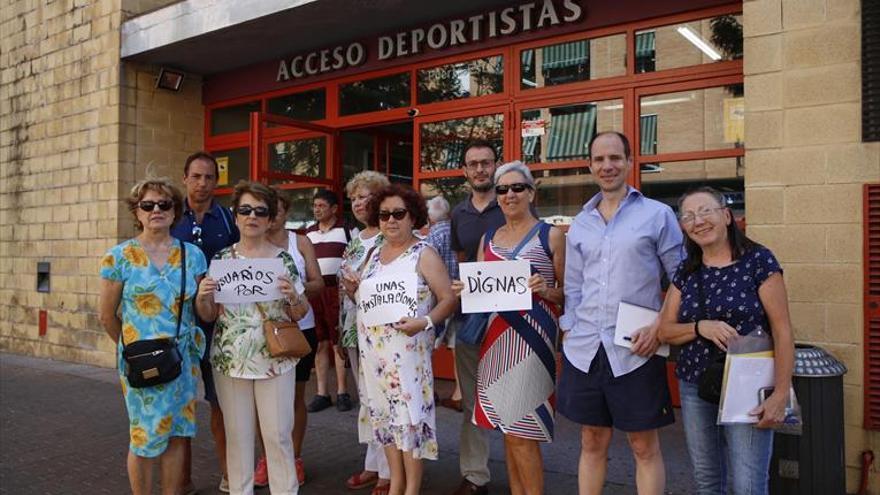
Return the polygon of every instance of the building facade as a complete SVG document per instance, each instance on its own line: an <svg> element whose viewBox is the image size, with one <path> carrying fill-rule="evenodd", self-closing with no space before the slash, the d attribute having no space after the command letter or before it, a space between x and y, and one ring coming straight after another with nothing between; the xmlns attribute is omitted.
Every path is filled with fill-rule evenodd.
<svg viewBox="0 0 880 495"><path fill-rule="evenodd" d="M649 196L671 204L687 188L704 183L719 188L749 235L774 250L784 267L796 340L825 347L850 368L844 379L847 486L855 491L862 450L880 451L880 440L865 400L880 383L869 383L867 282L864 185L880 181L880 143L862 140L862 5L859 0L645 1L636 0L448 1L441 5L391 0L352 4L342 0L260 1L17 0L0 11L0 350L112 367L115 349L97 322L97 259L111 246L134 234L133 222L122 201L134 181L152 174L182 178L183 159L193 150L208 149L222 164L219 197L225 202L235 182L246 177L282 186L293 201L288 225L298 228L311 217L309 202L316 187L339 190L348 178L362 169L378 170L429 195L444 194L452 203L466 194L458 165L465 142L478 137L495 142L504 159L528 162L539 182L537 212L548 221L565 226L596 189L586 168L589 138L596 132L615 129L632 137L636 166L630 181ZM178 72L184 78L177 92L156 87L162 68L171 83ZM871 489L880 489L875 470Z"/></svg>

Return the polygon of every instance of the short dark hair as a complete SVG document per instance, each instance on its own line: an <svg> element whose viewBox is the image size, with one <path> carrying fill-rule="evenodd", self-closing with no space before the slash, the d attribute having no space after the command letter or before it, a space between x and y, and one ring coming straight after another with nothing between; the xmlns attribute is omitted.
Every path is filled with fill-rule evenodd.
<svg viewBox="0 0 880 495"><path fill-rule="evenodd" d="M313 201L320 199L325 201L331 206L338 205L338 198L335 193L327 189L320 189L313 195Z"/></svg>
<svg viewBox="0 0 880 495"><path fill-rule="evenodd" d="M632 150L630 142L626 135L620 132L614 131L603 131L605 132L600 132L594 135L590 141L588 149L590 153L590 157L592 157L592 148L595 141L602 136L611 135L617 136L619 138L623 145L625 157L626 159L632 158Z"/></svg>
<svg viewBox="0 0 880 495"><path fill-rule="evenodd" d="M738 260L752 249L761 245L747 237L739 228L735 219L731 217L731 221L727 228L727 238L731 251L733 261ZM684 242L686 257L682 262L683 274L689 275L699 270L703 262L701 247L685 233ZM699 186L689 190L680 197L677 204L680 215L682 203L689 197L699 193L710 195L723 208L727 209L726 202L722 194L714 188L706 186Z"/></svg>
<svg viewBox="0 0 880 495"><path fill-rule="evenodd" d="M498 152L493 143L488 140L484 139L477 139L468 142L462 152L459 164L460 168L465 166L465 158L467 153L470 149L477 148L487 148L491 150L493 154L493 158L497 163L498 157Z"/></svg>
<svg viewBox="0 0 880 495"><path fill-rule="evenodd" d="M219 166L217 161L215 157L209 153L205 151L200 150L188 156L185 162L184 173L184 177L187 177L191 163L197 160L202 159L211 162L214 166L215 175L215 179L219 179Z"/></svg>
<svg viewBox="0 0 880 495"><path fill-rule="evenodd" d="M393 197L400 197L403 201L406 208L413 222L413 228L419 229L426 225L428 221L428 215L426 202L423 197L409 186L400 184L393 184L382 189L373 195L369 204L369 212L368 225L379 225L379 208L381 204L385 199Z"/></svg>
<svg viewBox="0 0 880 495"><path fill-rule="evenodd" d="M273 189L261 183L252 181L246 181L242 180L235 186L233 196L233 205L236 209L240 204L240 200L244 194L249 194L266 203L269 213L269 219L271 220L275 218L277 214L278 200L278 195Z"/></svg>

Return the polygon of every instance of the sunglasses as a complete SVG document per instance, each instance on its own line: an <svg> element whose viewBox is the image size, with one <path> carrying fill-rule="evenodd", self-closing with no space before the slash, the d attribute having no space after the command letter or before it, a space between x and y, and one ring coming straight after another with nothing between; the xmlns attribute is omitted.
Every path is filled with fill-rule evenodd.
<svg viewBox="0 0 880 495"><path fill-rule="evenodd" d="M513 183L515 184L503 185L496 185L495 188L496 195L503 196L507 194L509 190L513 190L516 193L521 193L528 189L531 190L532 186L528 184L524 183Z"/></svg>
<svg viewBox="0 0 880 495"><path fill-rule="evenodd" d="M396 209L390 212L388 211L380 211L378 214L380 221L386 222L392 217L398 221L402 220L407 216L408 212L406 209Z"/></svg>
<svg viewBox="0 0 880 495"><path fill-rule="evenodd" d="M250 216L252 211L256 217L261 217L261 218L269 216L269 211L268 207L262 206L253 207L248 205L244 205L236 208L236 214L244 216Z"/></svg>
<svg viewBox="0 0 880 495"><path fill-rule="evenodd" d="M167 200L154 201L148 200L143 200L138 203L138 207L143 211L148 212L152 212L157 205L161 211L169 211L174 205L173 201Z"/></svg>
<svg viewBox="0 0 880 495"><path fill-rule="evenodd" d="M192 239L193 237L192 243L201 248L203 244L202 233L202 228L196 224L192 229Z"/></svg>

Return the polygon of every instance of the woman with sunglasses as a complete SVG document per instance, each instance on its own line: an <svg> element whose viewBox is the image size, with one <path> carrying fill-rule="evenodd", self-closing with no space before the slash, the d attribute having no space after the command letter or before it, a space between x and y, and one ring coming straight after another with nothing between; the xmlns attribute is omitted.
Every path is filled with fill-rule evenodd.
<svg viewBox="0 0 880 495"><path fill-rule="evenodd" d="M473 422L484 428L500 430L504 434L505 454L511 493L515 495L543 493L543 467L539 442L552 442L554 426L556 365L555 355L558 330L558 318L564 297L562 286L565 261L564 232L537 219L533 213L532 204L535 198L535 183L529 168L520 161L501 165L495 172L495 195L507 223L501 227L486 233L481 240L477 261L525 260L529 262L532 274L528 281L533 300L531 310L499 312L490 315L480 351L477 375L477 392ZM452 290L459 295L463 288L462 282L454 281ZM515 375L517 379L504 379L505 375Z"/></svg>
<svg viewBox="0 0 880 495"><path fill-rule="evenodd" d="M390 184L386 176L374 171L362 171L352 177L346 185L346 192L351 202L352 212L356 220L365 226L351 240L344 251L340 270L341 274L356 274L365 260L368 253L381 244L382 240L378 223L370 223L377 220L369 215L369 204L373 195ZM373 441L367 443L363 469L351 475L345 482L347 488L355 490L375 485L370 495L386 495L389 489L390 475L388 463L382 446ZM357 308L353 297L340 297L339 325L341 338L336 350L342 358L348 357L357 386L361 408L365 407L364 387L360 386L357 320ZM370 425L359 421L359 428L364 429L364 437L371 437ZM345 293L343 278L339 276L341 293Z"/></svg>
<svg viewBox="0 0 880 495"><path fill-rule="evenodd" d="M659 337L661 341L682 346L676 367L686 441L693 465L697 491L699 495L732 494L767 494L773 434L768 428L784 420L789 394L794 355L793 339L782 269L771 251L746 237L739 229L721 194L712 188L703 187L685 193L678 202L680 224L686 235L685 244L687 255L674 276L661 311ZM757 330L770 334L773 338L775 389L753 412L758 424L717 425L718 405L703 399L698 395L700 379L709 367L713 348L725 351L730 340Z"/></svg>
<svg viewBox="0 0 880 495"><path fill-rule="evenodd" d="M252 495L254 490L254 452L255 426L259 426L267 459L269 484L272 494L295 494L298 490L291 434L294 422L295 373L296 359L272 357L268 351L262 327L263 320L295 321L304 317L308 309L305 299L294 287L302 287L301 276L291 255L268 239L267 232L277 213L277 193L264 185L253 182L241 182L235 187L233 198L235 221L241 235L241 241L217 253L215 259L240 259L281 258L286 273L278 278L282 299L261 303L217 304L212 300L218 283L208 276L200 284L198 299L207 309L199 315L206 321L216 321L216 331L210 352L218 398L223 411L227 442L227 468L230 492L235 495Z"/></svg>
<svg viewBox="0 0 880 495"><path fill-rule="evenodd" d="M199 281L206 271L206 261L200 249L191 244L175 240L170 233L171 226L181 218L183 209L183 196L168 178L140 180L132 189L127 201L140 233L135 237L112 248L101 260L100 319L111 340L118 343L118 368L129 419L130 440L127 465L131 490L136 495L152 493L152 465L159 459L162 494L177 495L182 480L185 438L196 436L195 408L200 357L204 347L204 335L195 322L192 302L195 297ZM181 359L181 373L171 381L151 387L132 388L126 376L123 347L136 341L176 337ZM184 278L182 313L180 313L182 274ZM181 275L183 257L187 265ZM116 313L121 303L121 319Z"/></svg>
<svg viewBox="0 0 880 495"><path fill-rule="evenodd" d="M403 317L397 323L368 327L358 320L358 341L360 357L360 385L364 390L365 407L361 408L359 421L370 426L370 430L361 429L361 443L375 442L383 446L391 470L391 481L388 493L392 495L416 495L420 492L423 469L422 459L436 459L438 454L431 356L435 334L433 321L443 321L456 307L445 265L436 251L414 235L413 231L427 224L427 209L424 199L410 188L392 184L373 195L370 202L368 224L378 224L383 240L382 244L367 255L366 260L358 273L343 274L346 291L354 295L360 280L396 272L416 273L418 278L418 308L416 317Z"/></svg>

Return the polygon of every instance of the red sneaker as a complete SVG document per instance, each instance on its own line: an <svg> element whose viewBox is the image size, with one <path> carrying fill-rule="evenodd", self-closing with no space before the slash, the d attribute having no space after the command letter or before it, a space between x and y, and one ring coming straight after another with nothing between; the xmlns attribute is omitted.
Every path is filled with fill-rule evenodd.
<svg viewBox="0 0 880 495"><path fill-rule="evenodd" d="M305 476L304 465L303 461L301 457L295 457L295 465L298 483L300 486L305 484L306 479Z"/></svg>
<svg viewBox="0 0 880 495"><path fill-rule="evenodd" d="M262 456L259 460L253 476L254 486L257 487L265 487L269 485L268 472L266 457Z"/></svg>

